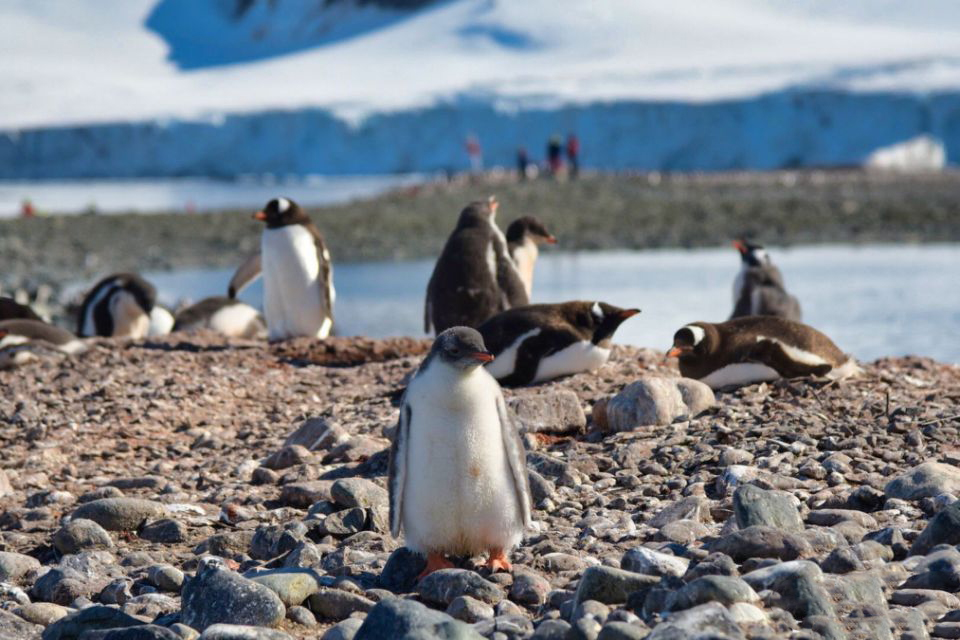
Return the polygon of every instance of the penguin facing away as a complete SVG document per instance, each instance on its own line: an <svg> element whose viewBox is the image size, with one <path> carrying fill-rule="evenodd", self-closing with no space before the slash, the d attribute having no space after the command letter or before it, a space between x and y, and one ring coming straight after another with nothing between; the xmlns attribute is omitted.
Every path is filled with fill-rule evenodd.
<svg viewBox="0 0 960 640"><path fill-rule="evenodd" d="M463 209L454 230L448 239L436 263L427 288L425 307L425 331L429 333L432 329L438 333L453 326L476 327L496 313L514 307L529 304L529 299L516 265L510 256L505 237L494 222L499 203L492 197L486 201L473 202Z"/></svg>
<svg viewBox="0 0 960 640"><path fill-rule="evenodd" d="M782 274L763 247L745 240L736 240L732 245L741 253L741 269L735 279L733 295L734 308L730 319L752 315L760 315L777 316L800 322L802 317L799 301L786 291Z"/></svg>
<svg viewBox="0 0 960 640"><path fill-rule="evenodd" d="M825 376L831 379L841 379L855 375L861 371L855 360L842 352L826 335L807 325L774 316L750 316L719 323L693 322L675 332L673 347L666 353L667 357L678 357L680 372L685 377L698 379L714 389L732 388L775 379L808 376Z"/></svg>
<svg viewBox="0 0 960 640"><path fill-rule="evenodd" d="M401 404L399 421L390 451L389 480L391 534L396 538L403 529L406 547L427 556L427 566L420 578L440 568L453 566L443 555L475 555L487 551L489 569L512 569L507 555L521 540L525 529L531 525L531 499L523 445L496 381L482 365L493 360L477 330L456 326L441 333L407 387Z"/></svg>
<svg viewBox="0 0 960 640"><path fill-rule="evenodd" d="M78 354L86 350L87 345L70 332L39 320L27 319L0 320L0 370L16 366L33 359L35 350L52 350L67 354Z"/></svg>
<svg viewBox="0 0 960 640"><path fill-rule="evenodd" d="M639 313L640 309L624 309L602 302L572 301L558 304L537 304L506 311L495 316L480 326L479 330L495 358L486 368L502 385L513 386L541 382L562 376L596 369L606 363L610 354L612 337L619 326L627 319Z"/></svg>
<svg viewBox="0 0 960 640"><path fill-rule="evenodd" d="M139 339L146 336L150 328L150 315L155 305L156 291L154 286L138 275L130 273L118 273L103 278L88 292L81 306L78 317L78 333L81 337L102 336Z"/></svg>
<svg viewBox="0 0 960 640"><path fill-rule="evenodd" d="M266 334L266 327L260 314L256 309L238 300L219 296L206 298L176 313L174 331L187 331L201 329L210 329L229 337L254 338Z"/></svg>
<svg viewBox="0 0 960 640"><path fill-rule="evenodd" d="M535 264L538 257L540 244L556 244L557 240L546 228L540 220L532 216L525 216L513 221L508 227L506 233L506 238L510 255L516 264L528 298L532 297L533 278Z"/></svg>
<svg viewBox="0 0 960 640"><path fill-rule="evenodd" d="M260 259L264 281L264 309L270 341L302 336L325 338L329 336L333 327L333 309L335 298L331 257L320 232L303 209L289 198L280 197L269 201L264 209L255 213L252 218L265 222L266 227L262 233ZM247 268L247 277L256 267L256 260L249 260L240 269ZM235 283L231 280L231 290L236 292Z"/></svg>

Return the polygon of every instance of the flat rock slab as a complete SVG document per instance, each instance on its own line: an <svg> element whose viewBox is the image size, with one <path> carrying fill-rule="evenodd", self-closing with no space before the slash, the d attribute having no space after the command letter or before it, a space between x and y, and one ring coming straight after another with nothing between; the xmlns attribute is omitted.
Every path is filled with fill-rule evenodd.
<svg viewBox="0 0 960 640"><path fill-rule="evenodd" d="M617 394L594 408L594 421L600 429L609 432L628 431L643 426L666 425L681 417L692 417L717 404L714 393L705 383L690 379L647 376L629 385Z"/></svg>
<svg viewBox="0 0 960 640"><path fill-rule="evenodd" d="M135 498L121 497L117 498L107 498L96 500L83 504L72 513L71 518L92 520L105 529L111 531L120 531L135 530L147 520L158 518L166 514L166 510L162 504L146 500Z"/></svg>
<svg viewBox="0 0 960 640"><path fill-rule="evenodd" d="M520 395L510 398L507 404L514 413L523 431L528 432L566 433L582 431L586 426L586 418L579 398L573 391L560 390L532 395Z"/></svg>

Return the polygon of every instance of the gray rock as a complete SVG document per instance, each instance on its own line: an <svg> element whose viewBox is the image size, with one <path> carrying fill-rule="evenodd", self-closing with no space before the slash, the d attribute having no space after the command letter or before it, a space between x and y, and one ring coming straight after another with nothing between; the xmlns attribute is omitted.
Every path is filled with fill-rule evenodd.
<svg viewBox="0 0 960 640"><path fill-rule="evenodd" d="M137 617L148 619L155 619L159 616L173 613L179 610L180 606L178 601L168 595L156 593L143 593L129 599L121 606L124 612Z"/></svg>
<svg viewBox="0 0 960 640"><path fill-rule="evenodd" d="M367 510L360 508L353 508L334 513L326 517L323 522L323 529L325 532L338 537L345 537L366 529L368 517Z"/></svg>
<svg viewBox="0 0 960 640"><path fill-rule="evenodd" d="M417 586L417 591L424 601L446 607L457 597L466 595L489 604L496 604L502 600L504 596L503 591L495 584L483 578L475 572L463 569L441 569L428 575L421 580Z"/></svg>
<svg viewBox="0 0 960 640"><path fill-rule="evenodd" d="M597 640L602 629L601 623L588 616L579 619L574 622L568 636L568 640Z"/></svg>
<svg viewBox="0 0 960 640"><path fill-rule="evenodd" d="M554 483L541 475L532 469L528 469L528 475L532 498L535 505L539 504L545 499L552 497L556 491Z"/></svg>
<svg viewBox="0 0 960 640"><path fill-rule="evenodd" d="M374 602L364 596L341 589L330 588L323 589L309 597L308 602L309 609L320 618L340 621L348 617L355 612L368 612L375 606Z"/></svg>
<svg viewBox="0 0 960 640"><path fill-rule="evenodd" d="M284 568L244 573L244 577L258 584L265 586L278 595L280 599L286 607L300 605L309 597L320 590L320 576L314 571L310 569L296 569Z"/></svg>
<svg viewBox="0 0 960 640"><path fill-rule="evenodd" d="M329 450L349 440L349 434L336 424L324 418L311 418L302 423L299 428L284 441L284 446L300 445L311 451Z"/></svg>
<svg viewBox="0 0 960 640"><path fill-rule="evenodd" d="M689 564L689 560L650 549L646 547L641 546L628 550L621 559L620 568L631 572L654 576L669 576L682 577L686 572Z"/></svg>
<svg viewBox="0 0 960 640"><path fill-rule="evenodd" d="M810 545L805 539L794 534L765 526L752 526L745 529L739 530L722 537L710 544L709 550L724 553L738 562L751 558L777 558L783 560L792 560L808 554L812 551Z"/></svg>
<svg viewBox="0 0 960 640"><path fill-rule="evenodd" d="M714 602L705 604L678 612L671 615L652 630L646 640L680 640L686 638L709 638L713 640L725 638L738 640L745 637L741 629L724 606Z"/></svg>
<svg viewBox="0 0 960 640"><path fill-rule="evenodd" d="M19 587L9 583L4 582L0 582L0 602L8 603L13 602L21 605L30 603L30 598L24 590Z"/></svg>
<svg viewBox="0 0 960 640"><path fill-rule="evenodd" d="M944 549L930 553L913 567L913 574L899 586L909 589L931 589L951 592L960 591L960 552L951 548Z"/></svg>
<svg viewBox="0 0 960 640"><path fill-rule="evenodd" d="M302 541L284 558L284 566L288 568L317 568L321 566L322 562L322 553L317 545L311 542L306 541Z"/></svg>
<svg viewBox="0 0 960 640"><path fill-rule="evenodd" d="M672 522L680 520L690 520L698 522L706 522L710 512L710 501L701 496L687 496L670 504L656 514L648 523L652 527L659 529Z"/></svg>
<svg viewBox="0 0 960 640"><path fill-rule="evenodd" d="M318 480L289 483L282 487L279 499L283 505L298 508L310 508L314 503L332 500L331 491L333 482L329 480Z"/></svg>
<svg viewBox="0 0 960 640"><path fill-rule="evenodd" d="M960 502L956 502L942 510L934 516L916 539L910 549L910 555L925 555L934 547L940 544L946 544L955 545L960 543Z"/></svg>
<svg viewBox="0 0 960 640"><path fill-rule="evenodd" d="M725 554L719 553L710 553L708 556L691 567L687 571L683 576L684 581L689 582L699 577L707 575L714 575L735 576L739 575L737 566L731 558Z"/></svg>
<svg viewBox="0 0 960 640"><path fill-rule="evenodd" d="M380 602L371 610L354 637L354 640L479 640L483 637L469 626L444 613L432 610L417 601L392 598Z"/></svg>
<svg viewBox="0 0 960 640"><path fill-rule="evenodd" d="M761 601L759 596L745 581L737 577L709 575L697 579L685 585L675 593L668 604L668 609L675 611L687 609L710 602L717 602L724 605L730 605L736 603L753 603Z"/></svg>
<svg viewBox="0 0 960 640"><path fill-rule="evenodd" d="M419 554L402 546L391 553L381 573L379 581L380 586L395 593L407 593L413 591L418 575L426 568L426 558Z"/></svg>
<svg viewBox="0 0 960 640"><path fill-rule="evenodd" d="M39 602L37 603L26 603L13 610L14 613L29 622L46 627L66 616L70 614L72 610L66 607L51 603Z"/></svg>
<svg viewBox="0 0 960 640"><path fill-rule="evenodd" d="M938 462L925 462L896 477L885 486L884 492L887 497L908 500L918 500L925 497L933 497L945 493L960 494L960 468L952 465Z"/></svg>
<svg viewBox="0 0 960 640"><path fill-rule="evenodd" d="M123 491L113 486L103 486L84 493L77 499L78 503L85 503L100 499L108 498L123 497L124 495Z"/></svg>
<svg viewBox="0 0 960 640"><path fill-rule="evenodd" d="M604 624L596 640L641 640L649 634L650 630L643 626L620 621L610 621Z"/></svg>
<svg viewBox="0 0 960 640"><path fill-rule="evenodd" d="M200 635L195 629L181 623L173 623L169 628L177 633L182 640L197 640Z"/></svg>
<svg viewBox="0 0 960 640"><path fill-rule="evenodd" d="M159 476L148 475L148 476L117 478L110 481L108 485L122 490L141 489L163 489L169 482L167 479Z"/></svg>
<svg viewBox="0 0 960 640"><path fill-rule="evenodd" d="M254 559L265 560L271 560L287 552L291 551L302 542L308 530L305 524L295 520L284 525L261 525L257 527L249 546L249 553Z"/></svg>
<svg viewBox="0 0 960 640"><path fill-rule="evenodd" d="M581 603L587 600L594 600L607 604L618 604L625 603L630 593L658 584L660 579L653 576L649 576L604 566L597 566L586 569L580 580L574 599L573 605L574 609Z"/></svg>
<svg viewBox="0 0 960 640"><path fill-rule="evenodd" d="M147 580L154 586L164 591L179 592L181 589L185 579L184 573L178 569L170 565L155 565L148 568Z"/></svg>
<svg viewBox="0 0 960 640"><path fill-rule="evenodd" d="M357 618L347 618L327 630L321 638L321 640L353 640L361 626L363 625L364 620Z"/></svg>
<svg viewBox="0 0 960 640"><path fill-rule="evenodd" d="M8 475L6 471L0 468L0 497L4 497L13 493L14 489Z"/></svg>
<svg viewBox="0 0 960 640"><path fill-rule="evenodd" d="M106 606L94 605L74 612L50 625L43 633L43 640L76 640L86 631L121 628L144 625L144 621L133 617L118 609Z"/></svg>
<svg viewBox="0 0 960 640"><path fill-rule="evenodd" d="M474 623L481 620L492 619L495 615L494 608L488 604L478 600L469 596L459 596L453 600L447 608L446 613L456 619L468 623Z"/></svg>
<svg viewBox="0 0 960 640"><path fill-rule="evenodd" d="M571 625L564 620L558 619L547 619L539 624L530 640L566 640L571 630Z"/></svg>
<svg viewBox="0 0 960 640"><path fill-rule="evenodd" d="M539 606L546 602L548 592L551 590L551 585L546 579L530 570L517 568L514 572L514 578L509 594L510 599L518 603L529 606Z"/></svg>
<svg viewBox="0 0 960 640"><path fill-rule="evenodd" d="M521 614L511 614L507 615L499 615L493 619L481 621L473 624L473 629L482 636L490 638L492 637L514 639L518 640L529 637L533 632L533 624L527 617Z"/></svg>
<svg viewBox="0 0 960 640"><path fill-rule="evenodd" d="M287 618L293 622L300 625L311 628L317 625L316 619L313 613L308 609L302 606L292 606L287 609Z"/></svg>
<svg viewBox="0 0 960 640"><path fill-rule="evenodd" d="M137 498L118 497L95 500L81 505L71 514L71 519L87 519L95 522L108 531L116 531L135 530L146 521L161 517L166 513L163 504Z"/></svg>
<svg viewBox="0 0 960 640"><path fill-rule="evenodd" d="M804 524L794 503L795 499L792 495L781 491L764 490L753 485L742 485L734 492L733 503L737 524L741 529L756 525L761 525L777 528L789 532L798 533L804 531Z"/></svg>
<svg viewBox="0 0 960 640"><path fill-rule="evenodd" d="M288 634L278 630L254 626L223 623L218 623L207 628L200 636L200 640L295 640Z"/></svg>
<svg viewBox="0 0 960 640"><path fill-rule="evenodd" d="M146 524L139 532L139 537L150 542L168 544L173 544L183 542L187 539L187 528L185 524L177 520L165 518Z"/></svg>
<svg viewBox="0 0 960 640"><path fill-rule="evenodd" d="M0 639L5 640L40 640L43 627L23 619L16 615L5 610L0 609Z"/></svg>
<svg viewBox="0 0 960 640"><path fill-rule="evenodd" d="M121 578L113 581L106 585L101 591L99 597L99 601L103 604L113 605L112 604L122 605L134 596L131 591L131 581L126 578Z"/></svg>
<svg viewBox="0 0 960 640"><path fill-rule="evenodd" d="M176 633L172 630L165 627L154 624L144 624L144 625L129 627L121 629L110 629L95 631L87 631L82 634L79 640L182 640L181 636Z"/></svg>
<svg viewBox="0 0 960 640"><path fill-rule="evenodd" d="M73 554L83 551L97 549L108 549L113 547L113 542L106 530L94 521L85 519L73 519L62 527L54 534L53 541L54 546L62 555Z"/></svg>
<svg viewBox="0 0 960 640"><path fill-rule="evenodd" d="M387 490L369 480L354 477L341 479L334 482L330 491L333 502L345 508L360 507L364 508L387 505L389 498Z"/></svg>
<svg viewBox="0 0 960 640"><path fill-rule="evenodd" d="M285 608L279 597L270 589L229 571L214 566L201 569L196 576L184 584L182 595L182 620L185 624L202 631L211 625L227 621L238 624L248 624L252 626L276 626L285 617Z"/></svg>
<svg viewBox="0 0 960 640"><path fill-rule="evenodd" d="M578 432L586 428L586 418L579 397L572 391L566 389L532 395L514 396L508 400L508 405L512 410L524 432L540 432L559 433Z"/></svg>
<svg viewBox="0 0 960 640"><path fill-rule="evenodd" d="M646 376L626 387L606 402L600 427L607 431L628 431L641 426L670 424L677 418L696 415L714 405L716 401L713 391L706 385L696 380Z"/></svg>
<svg viewBox="0 0 960 640"><path fill-rule="evenodd" d="M9 582L16 583L29 572L38 570L41 562L30 556L18 553L4 551L0 551L0 582Z"/></svg>
<svg viewBox="0 0 960 640"><path fill-rule="evenodd" d="M770 590L779 593L778 606L789 612L798 620L811 616L827 616L832 618L836 615L830 595L823 586L823 573L817 565L809 561L790 561L767 567L745 574L742 579L756 591Z"/></svg>
<svg viewBox="0 0 960 640"><path fill-rule="evenodd" d="M263 460L262 465L264 468L275 471L280 471L298 465L307 463L313 461L313 455L306 447L299 445L289 445L283 447Z"/></svg>

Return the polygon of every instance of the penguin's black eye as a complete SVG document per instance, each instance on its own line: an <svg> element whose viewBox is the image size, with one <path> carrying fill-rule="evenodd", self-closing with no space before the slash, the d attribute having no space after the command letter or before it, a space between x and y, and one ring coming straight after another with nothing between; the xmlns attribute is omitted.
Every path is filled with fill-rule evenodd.
<svg viewBox="0 0 960 640"><path fill-rule="evenodd" d="M460 354L460 349L456 347L452 347L450 350L450 354L454 356L459 356Z"/></svg>

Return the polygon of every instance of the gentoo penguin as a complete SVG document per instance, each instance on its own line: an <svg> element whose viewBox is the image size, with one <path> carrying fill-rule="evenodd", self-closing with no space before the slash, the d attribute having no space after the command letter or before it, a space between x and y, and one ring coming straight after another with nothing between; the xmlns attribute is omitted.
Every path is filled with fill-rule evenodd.
<svg viewBox="0 0 960 640"><path fill-rule="evenodd" d="M43 320L29 306L18 303L14 298L8 297L0 297L0 321L15 319L26 319L39 321Z"/></svg>
<svg viewBox="0 0 960 640"><path fill-rule="evenodd" d="M175 324L174 316L166 309L159 305L155 305L150 313L150 323L147 336L154 337L164 336L168 334L172 331Z"/></svg>
<svg viewBox="0 0 960 640"><path fill-rule="evenodd" d="M505 237L495 223L498 202L492 197L485 201L472 202L462 211L456 226L446 243L433 271L427 289L425 309L425 331L430 332L432 327L438 334L451 326L477 326L500 311L528 304L529 300L517 267L509 254Z"/></svg>
<svg viewBox="0 0 960 640"><path fill-rule="evenodd" d="M733 242L734 247L741 253L741 269L735 279L733 295L734 307L731 318L755 315L763 315L784 317L797 322L801 321L801 312L798 300L786 291L781 271L773 264L769 255L761 245L753 244L745 240L738 240Z"/></svg>
<svg viewBox="0 0 960 640"><path fill-rule="evenodd" d="M300 206L288 198L280 197L268 202L264 209L255 213L253 217L266 223L261 239L261 262L264 281L264 307L270 341L302 336L325 338L329 336L333 326L333 308L335 296L331 258L321 233ZM255 271L255 260L248 260L240 269L248 269L248 274ZM230 288L235 292L239 285L236 274Z"/></svg>
<svg viewBox="0 0 960 640"><path fill-rule="evenodd" d="M540 220L532 216L525 216L514 221L507 227L506 236L509 252L516 265L528 298L532 297L533 276L535 264L539 254L539 245L544 243L551 244L556 244L556 238L550 234Z"/></svg>
<svg viewBox="0 0 960 640"><path fill-rule="evenodd" d="M225 297L219 296L204 299L191 306L184 309L177 314L174 330L178 331L185 330L210 329L230 337L253 338L266 334L266 326L261 316L257 310L243 302Z"/></svg>
<svg viewBox="0 0 960 640"><path fill-rule="evenodd" d="M57 351L68 354L77 354L86 350L86 344L69 332L39 320L27 319L0 320L0 369L10 368L24 363L34 358L34 351L44 349Z"/></svg>
<svg viewBox="0 0 960 640"><path fill-rule="evenodd" d="M482 337L474 328L454 327L441 333L407 387L401 405L399 422L390 451L389 482L391 532L395 538L403 528L407 548L427 555L427 566L421 577L438 569L453 566L443 555L473 555L488 552L488 568L510 570L509 551L520 542L531 521L531 503L524 448L496 380L481 366L495 357L486 350Z"/></svg>
<svg viewBox="0 0 960 640"><path fill-rule="evenodd" d="M763 381L804 376L825 376L832 379L842 379L860 372L859 366L852 358L845 354L825 335L809 326L783 318L768 316L749 316L720 323L694 322L683 327L675 333L673 347L667 352L667 357L678 357L680 372L685 377L698 379L715 389L741 386Z"/></svg>
<svg viewBox="0 0 960 640"><path fill-rule="evenodd" d="M150 315L155 304L156 292L153 286L137 274L121 273L108 276L99 281L87 294L80 309L78 320L78 335L83 337L100 336L126 337L135 339L145 337L148 333L150 326Z"/></svg>
<svg viewBox="0 0 960 640"><path fill-rule="evenodd" d="M622 322L641 311L637 309L624 309L602 302L573 301L559 304L539 304L508 310L497 315L478 327L485 343L496 356L495 360L487 365L487 370L502 384L510 386L523 385L549 380L557 377L596 369L605 364L610 354L612 336Z"/></svg>

